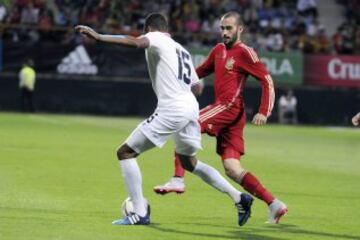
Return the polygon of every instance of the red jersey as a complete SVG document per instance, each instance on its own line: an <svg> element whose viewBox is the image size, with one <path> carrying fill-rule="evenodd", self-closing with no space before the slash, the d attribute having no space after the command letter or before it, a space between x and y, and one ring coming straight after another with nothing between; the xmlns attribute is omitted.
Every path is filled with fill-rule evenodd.
<svg viewBox="0 0 360 240"><path fill-rule="evenodd" d="M250 75L256 78L260 82L262 89L262 94L259 112L260 113L266 116L270 116L274 103L275 94L272 79L263 63L259 59L254 50L242 43L236 43L231 49L227 49L223 43L219 43L212 49L207 58L196 70L196 71L200 79L212 73L215 73L215 79L214 83L215 93L215 101L232 104L239 104L244 107L243 93L247 77Z"/></svg>

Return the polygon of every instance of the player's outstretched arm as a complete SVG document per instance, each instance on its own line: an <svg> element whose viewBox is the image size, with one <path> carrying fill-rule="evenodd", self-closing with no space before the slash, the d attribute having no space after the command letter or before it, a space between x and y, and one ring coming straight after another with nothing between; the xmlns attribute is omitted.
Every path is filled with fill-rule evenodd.
<svg viewBox="0 0 360 240"><path fill-rule="evenodd" d="M129 47L140 48L147 48L149 45L149 40L145 37L138 37L138 38L130 36L122 35L106 35L100 34L95 31L91 28L87 26L81 25L79 25L75 27L76 31L81 33L94 40L99 41L118 44Z"/></svg>
<svg viewBox="0 0 360 240"><path fill-rule="evenodd" d="M267 120L267 117L264 115L260 113L257 113L253 118L252 123L256 125L262 125L266 124Z"/></svg>
<svg viewBox="0 0 360 240"><path fill-rule="evenodd" d="M354 126L358 126L360 122L360 112L358 113L352 118L352 122Z"/></svg>

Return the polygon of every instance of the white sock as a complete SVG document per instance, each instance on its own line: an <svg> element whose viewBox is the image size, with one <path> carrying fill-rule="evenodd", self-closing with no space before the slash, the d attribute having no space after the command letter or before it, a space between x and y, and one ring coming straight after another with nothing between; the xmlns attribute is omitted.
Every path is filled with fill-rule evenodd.
<svg viewBox="0 0 360 240"><path fill-rule="evenodd" d="M147 210L145 206L145 200L143 196L142 187L142 178L140 170L135 157L130 159L122 160L120 160L120 164L123 175L128 192L129 195L133 203L134 207L134 212L138 214L139 216L144 217L146 214Z"/></svg>
<svg viewBox="0 0 360 240"><path fill-rule="evenodd" d="M227 194L233 199L235 203L239 202L241 197L240 196L241 192L239 191L230 184L217 170L210 166L198 160L194 170L193 173L198 176L204 181L210 185L218 190Z"/></svg>

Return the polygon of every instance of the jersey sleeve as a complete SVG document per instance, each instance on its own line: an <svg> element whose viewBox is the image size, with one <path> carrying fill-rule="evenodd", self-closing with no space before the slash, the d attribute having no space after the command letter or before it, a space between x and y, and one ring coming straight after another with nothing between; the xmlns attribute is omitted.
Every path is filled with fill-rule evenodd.
<svg viewBox="0 0 360 240"><path fill-rule="evenodd" d="M213 48L210 52L209 54L202 64L196 68L196 72L199 78L202 78L207 76L214 72L215 60L215 48Z"/></svg>
<svg viewBox="0 0 360 240"><path fill-rule="evenodd" d="M149 47L147 48L157 48L161 41L161 35L160 35L156 32L149 32L144 35L141 37L146 37L149 41Z"/></svg>
<svg viewBox="0 0 360 240"><path fill-rule="evenodd" d="M261 62L256 53L252 48L245 46L242 51L241 58L241 68L250 75L256 78L260 82L262 89L261 101L260 106L258 112L266 116L270 116L274 105L275 94L274 89L273 81L271 76L263 63Z"/></svg>

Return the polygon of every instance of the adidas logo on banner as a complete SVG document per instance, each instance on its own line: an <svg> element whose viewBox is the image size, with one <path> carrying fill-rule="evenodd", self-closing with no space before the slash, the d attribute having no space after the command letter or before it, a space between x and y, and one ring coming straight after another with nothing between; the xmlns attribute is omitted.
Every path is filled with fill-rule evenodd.
<svg viewBox="0 0 360 240"><path fill-rule="evenodd" d="M90 74L94 75L97 74L98 70L97 66L93 64L92 63L90 58L86 50L83 45L79 45L71 52L70 52L68 56L63 59L61 63L57 66L57 69L58 73L67 74Z"/></svg>

